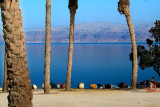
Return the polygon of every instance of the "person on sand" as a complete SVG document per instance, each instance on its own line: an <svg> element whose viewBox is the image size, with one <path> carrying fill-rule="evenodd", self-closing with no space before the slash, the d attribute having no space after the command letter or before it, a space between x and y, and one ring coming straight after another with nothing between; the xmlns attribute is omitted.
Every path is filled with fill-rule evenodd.
<svg viewBox="0 0 160 107"><path fill-rule="evenodd" d="M149 84L150 89L153 89L154 85L153 82L149 82L150 86Z"/></svg>
<svg viewBox="0 0 160 107"><path fill-rule="evenodd" d="M151 82L154 83L155 81L154 77L152 77Z"/></svg>

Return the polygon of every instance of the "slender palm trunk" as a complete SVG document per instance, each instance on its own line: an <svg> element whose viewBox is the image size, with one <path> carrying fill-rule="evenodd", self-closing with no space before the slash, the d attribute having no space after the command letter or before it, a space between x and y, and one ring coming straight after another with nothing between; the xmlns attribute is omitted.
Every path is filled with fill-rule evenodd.
<svg viewBox="0 0 160 107"><path fill-rule="evenodd" d="M3 4L1 7L1 11L3 26L4 39L5 41L6 47L7 61L6 59L7 65L8 83L9 89L10 87L8 98L8 106L11 107L32 107L32 94L31 81L29 77L29 71L27 67L26 53L25 46L25 42L24 33L22 27L23 27L21 11L19 7L19 0L4 0Z"/></svg>
<svg viewBox="0 0 160 107"><path fill-rule="evenodd" d="M46 29L45 44L45 74L44 89L44 93L50 93L50 61L51 57L50 59L51 55L51 0L46 0Z"/></svg>
<svg viewBox="0 0 160 107"><path fill-rule="evenodd" d="M68 61L67 74L66 85L65 90L70 90L71 86L71 78L72 68L73 54L73 49L74 35L74 30L75 16L75 12L70 11L70 29L69 44L69 48L68 52L69 50L68 57Z"/></svg>
<svg viewBox="0 0 160 107"><path fill-rule="evenodd" d="M4 65L4 75L3 88L3 92L8 92L8 88L7 77L7 61L6 63L7 57L6 50L7 50L5 45L5 52Z"/></svg>
<svg viewBox="0 0 160 107"><path fill-rule="evenodd" d="M137 50L136 40L135 35L134 29L131 19L130 15L125 15L129 29L131 39L132 47L133 56L132 67L132 80L131 87L132 89L136 89L137 83L137 79L138 65Z"/></svg>

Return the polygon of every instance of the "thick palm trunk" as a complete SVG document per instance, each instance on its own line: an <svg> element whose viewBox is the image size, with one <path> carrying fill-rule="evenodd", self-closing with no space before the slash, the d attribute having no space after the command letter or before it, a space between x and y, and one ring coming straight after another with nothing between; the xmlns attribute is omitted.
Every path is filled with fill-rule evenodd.
<svg viewBox="0 0 160 107"><path fill-rule="evenodd" d="M3 28L4 38L7 50L6 49L7 59L7 70L9 86L10 90L9 89L8 102L9 103L8 106L11 107L32 107L32 101L31 103L32 98L32 94L31 81L29 77L29 71L27 67L28 63L27 65L26 55L25 44L24 33L22 27L22 18L21 11L19 7L19 0L4 0L4 1L1 7L1 12L3 24Z"/></svg>
<svg viewBox="0 0 160 107"><path fill-rule="evenodd" d="M4 74L3 87L3 92L8 92L8 88L7 77L7 61L6 63L7 58L6 49L6 45L5 47L5 52L4 65Z"/></svg>
<svg viewBox="0 0 160 107"><path fill-rule="evenodd" d="M125 15L129 29L131 39L132 47L133 56L132 67L132 80L131 87L132 89L136 89L137 83L137 78L138 66L137 49L136 41L134 29L131 19L130 15Z"/></svg>
<svg viewBox="0 0 160 107"><path fill-rule="evenodd" d="M45 44L45 74L44 89L44 93L50 93L50 61L51 57L50 59L51 53L51 0L46 0L46 29Z"/></svg>
<svg viewBox="0 0 160 107"><path fill-rule="evenodd" d="M73 49L74 35L74 30L75 16L75 12L72 12L70 9L70 29L69 44L69 48L68 52L69 50L68 57L68 61L67 74L66 85L65 90L70 90L71 86L71 78L72 68L73 54Z"/></svg>

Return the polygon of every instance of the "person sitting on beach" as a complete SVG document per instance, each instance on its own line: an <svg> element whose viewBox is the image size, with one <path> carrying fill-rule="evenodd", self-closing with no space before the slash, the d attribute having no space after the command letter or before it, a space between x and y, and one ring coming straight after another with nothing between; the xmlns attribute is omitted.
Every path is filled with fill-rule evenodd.
<svg viewBox="0 0 160 107"><path fill-rule="evenodd" d="M150 85L149 86L150 89L153 89L154 87L154 86L153 82L149 82Z"/></svg>

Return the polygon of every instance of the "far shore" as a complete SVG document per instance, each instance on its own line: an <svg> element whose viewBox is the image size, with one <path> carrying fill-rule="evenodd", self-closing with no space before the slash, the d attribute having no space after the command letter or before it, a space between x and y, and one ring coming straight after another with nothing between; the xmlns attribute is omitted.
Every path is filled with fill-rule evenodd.
<svg viewBox="0 0 160 107"><path fill-rule="evenodd" d="M76 44L131 44L131 42L129 41L125 41L127 42L106 42L102 43L104 42L100 43L102 42L94 43L89 43L91 42L85 43L73 43ZM35 45L33 44L37 45L42 44L46 44L44 43L39 42L33 43L28 43L27 41L26 45ZM141 42L137 42L137 44L147 44L146 41L139 41ZM51 43L52 45L57 44L70 44L68 43ZM0 43L0 45L5 45L5 43Z"/></svg>

